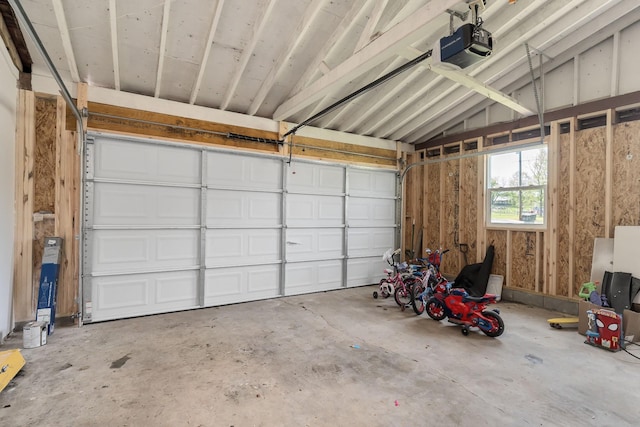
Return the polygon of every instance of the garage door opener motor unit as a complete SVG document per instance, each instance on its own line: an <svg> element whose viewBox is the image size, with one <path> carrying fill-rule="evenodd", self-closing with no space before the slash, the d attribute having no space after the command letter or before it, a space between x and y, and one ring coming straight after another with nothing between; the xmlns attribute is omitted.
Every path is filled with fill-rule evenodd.
<svg viewBox="0 0 640 427"><path fill-rule="evenodd" d="M474 23L468 23L461 26L449 36L444 37L437 41L433 53L433 62L451 64L461 68L465 68L474 64L490 56L493 50L493 39L491 33L482 27L483 21L478 15L479 1L470 6L474 12Z"/></svg>

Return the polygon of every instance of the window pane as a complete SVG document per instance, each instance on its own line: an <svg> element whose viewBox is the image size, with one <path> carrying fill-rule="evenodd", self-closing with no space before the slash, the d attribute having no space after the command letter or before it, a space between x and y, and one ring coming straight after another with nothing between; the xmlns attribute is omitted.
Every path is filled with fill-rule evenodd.
<svg viewBox="0 0 640 427"><path fill-rule="evenodd" d="M546 185L547 181L547 149L545 148L523 151L521 153L522 175L522 186L537 185Z"/></svg>
<svg viewBox="0 0 640 427"><path fill-rule="evenodd" d="M516 153L510 153L494 155L490 155L490 177L489 188L510 187L515 187L519 186L519 153L515 152Z"/></svg>
<svg viewBox="0 0 640 427"><path fill-rule="evenodd" d="M490 212L490 222L504 224L544 224L544 189L540 188L533 189L504 191L490 190L489 195L491 199Z"/></svg>

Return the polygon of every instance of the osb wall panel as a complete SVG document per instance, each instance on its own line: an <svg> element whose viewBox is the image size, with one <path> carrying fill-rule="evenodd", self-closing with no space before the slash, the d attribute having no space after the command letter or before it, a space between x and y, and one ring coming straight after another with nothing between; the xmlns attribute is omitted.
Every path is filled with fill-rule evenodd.
<svg viewBox="0 0 640 427"><path fill-rule="evenodd" d="M591 269L594 241L595 237L604 237L605 229L605 181L606 159L606 127L583 130L576 133L575 188L576 199L575 220L575 238L574 263L573 294L577 294L582 284L589 281Z"/></svg>
<svg viewBox="0 0 640 427"><path fill-rule="evenodd" d="M405 176L404 191L405 189L405 215L403 227L405 250L413 251L415 257L421 257L421 252L420 245L422 240L423 220L423 189L424 175L422 166L417 166L409 170ZM407 155L407 164L411 164L420 161L420 154Z"/></svg>
<svg viewBox="0 0 640 427"><path fill-rule="evenodd" d="M424 193L423 208L425 212L423 216L425 220L423 235L423 245L425 249L428 248L434 250L441 247L440 238L440 163L426 165L426 172L427 178L424 187Z"/></svg>
<svg viewBox="0 0 640 427"><path fill-rule="evenodd" d="M570 134L561 134L559 142L559 163L558 202L558 220L557 229L558 241L557 252L556 295L568 296L569 271L569 198L570 190L569 179L570 157Z"/></svg>
<svg viewBox="0 0 640 427"><path fill-rule="evenodd" d="M487 247L492 244L494 245L495 255L492 270L492 274L502 275L506 279L507 240L507 230L486 230L487 242ZM511 283L505 283L506 286L511 286Z"/></svg>
<svg viewBox="0 0 640 427"><path fill-rule="evenodd" d="M510 282L509 286L521 288L529 290L535 290L535 282L536 274L535 270L536 264L536 232L529 232L511 231L511 257Z"/></svg>
<svg viewBox="0 0 640 427"><path fill-rule="evenodd" d="M622 123L614 126L613 149L613 166L612 173L613 179L612 204L614 225L640 225L640 121Z"/></svg>
<svg viewBox="0 0 640 427"><path fill-rule="evenodd" d="M35 122L36 132L34 166L34 212L54 212L54 206L55 194L54 190L55 182L55 161L56 121L56 99L52 98L36 97L35 104Z"/></svg>
<svg viewBox="0 0 640 427"><path fill-rule="evenodd" d="M466 244L468 248L466 256L466 260L469 265L478 262L477 257L477 217L478 213L477 202L477 183L478 163L477 158L465 158L460 160L460 232L459 243ZM462 259L464 264L464 256Z"/></svg>
<svg viewBox="0 0 640 427"><path fill-rule="evenodd" d="M443 261L441 267L442 271L451 274L457 274L460 270L460 261L458 256L459 252L456 244L459 238L459 222L460 218L459 205L460 165L459 160L451 160L441 164L443 169L441 178L444 180L442 204L443 210L442 226L444 227L441 234L443 238L441 245L442 249L450 249L449 253L443 257Z"/></svg>

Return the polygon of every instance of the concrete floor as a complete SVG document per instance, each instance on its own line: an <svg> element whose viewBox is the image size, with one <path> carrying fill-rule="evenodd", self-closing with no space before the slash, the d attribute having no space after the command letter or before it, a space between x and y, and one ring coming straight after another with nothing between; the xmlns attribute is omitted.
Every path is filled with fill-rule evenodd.
<svg viewBox="0 0 640 427"><path fill-rule="evenodd" d="M607 426L640 425L640 361L624 352L613 353L585 345L575 329L553 330L545 322L558 313L513 303L498 303L507 327L502 337L491 339L477 331L464 338L458 326L399 310L392 298L375 301L371 295L374 287L359 288L89 325L82 328L58 328L46 346L22 351L28 364L0 395L0 426L324 426L526 426ZM22 347L21 333L14 335L0 349ZM640 356L640 346L628 349Z"/></svg>

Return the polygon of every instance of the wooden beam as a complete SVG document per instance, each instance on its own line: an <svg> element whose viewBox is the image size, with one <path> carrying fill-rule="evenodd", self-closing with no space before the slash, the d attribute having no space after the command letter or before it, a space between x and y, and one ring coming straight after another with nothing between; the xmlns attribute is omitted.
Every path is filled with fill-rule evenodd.
<svg viewBox="0 0 640 427"><path fill-rule="evenodd" d="M486 155L481 155L477 157L477 224L476 237L477 241L476 246L476 258L478 262L483 259L483 257L486 252L486 200L485 175ZM484 138L479 136L477 144L477 151L480 152L484 151Z"/></svg>
<svg viewBox="0 0 640 427"><path fill-rule="evenodd" d="M302 20L295 30L290 32L291 37L289 41L288 45L274 63L267 76L262 82L261 86L246 114L255 115L284 69L288 68L296 51L312 29L314 22L329 0L313 0L306 10Z"/></svg>
<svg viewBox="0 0 640 427"><path fill-rule="evenodd" d="M575 220L576 192L575 188L576 148L575 135L577 123L576 117L570 120L570 136L569 159L569 185L568 218L569 222L568 229L569 238L568 245L568 272L569 279L568 288L568 297L572 297L574 288L575 262Z"/></svg>
<svg viewBox="0 0 640 427"><path fill-rule="evenodd" d="M633 105L640 103L640 90L626 94L585 103L575 106L544 113L544 122L547 123L572 117L591 113L595 111L604 111L608 109L615 109L621 107ZM483 136L511 131L535 125L539 123L538 115L527 117L512 122L495 124L484 128L476 129L456 134L433 139L426 142L415 144L416 150L432 148L436 147L457 141L471 139L475 137Z"/></svg>
<svg viewBox="0 0 640 427"><path fill-rule="evenodd" d="M83 109L88 109L88 87L87 83L78 83L77 88L77 99L76 101L78 110L82 113ZM88 128L88 115L84 115L82 119L83 128L86 132Z"/></svg>
<svg viewBox="0 0 640 427"><path fill-rule="evenodd" d="M274 114L274 120L282 120L292 116L320 99L330 92L365 73L378 65L395 56L405 47L419 41L428 35L432 30L429 24L458 2L454 0L432 0L419 10L404 21L402 25L397 25L363 48L330 72L309 86L280 105Z"/></svg>
<svg viewBox="0 0 640 427"><path fill-rule="evenodd" d="M262 33L266 27L267 23L271 22L270 18L276 4L276 0L268 0L265 8L260 15L259 22L252 26L253 30L250 41L244 48L240 60L222 103L219 109L226 110L231 102L249 61L252 57L255 49Z"/></svg>
<svg viewBox="0 0 640 427"><path fill-rule="evenodd" d="M360 50L369 43L371 42L371 39L374 33L374 30L378 23L386 7L389 0L377 0L375 5L372 11L369 15L367 22L355 47L354 52L356 52Z"/></svg>
<svg viewBox="0 0 640 427"><path fill-rule="evenodd" d="M540 274L541 258L541 254L540 249L542 246L540 242L542 233L540 231L536 231L535 252L535 286L534 288L536 292L541 292L540 285Z"/></svg>
<svg viewBox="0 0 640 427"><path fill-rule="evenodd" d="M527 116L536 114L532 110L520 104L517 100L510 96L461 71L457 70L448 69L441 65L437 65L431 64L428 68L437 74L441 75L486 97L511 109L522 115Z"/></svg>
<svg viewBox="0 0 640 427"><path fill-rule="evenodd" d="M323 46L317 53L313 60L310 61L308 66L290 93L296 94L307 86L319 72L326 75L331 70L324 61L329 55L344 44L350 38L346 37L350 34L352 28L360 22L365 12L367 11L374 0L355 0L351 2L351 7L331 35L326 41Z"/></svg>
<svg viewBox="0 0 640 427"><path fill-rule="evenodd" d="M507 228L506 233L506 257L505 286L514 286L511 282L511 276L512 276L511 272L512 268L512 252L511 254L512 246L512 230Z"/></svg>
<svg viewBox="0 0 640 427"><path fill-rule="evenodd" d="M609 109L607 113L605 151L605 225L604 237L609 238L613 237L613 233L614 229L613 224L613 216L612 197L613 189L612 185L613 181L613 140L614 136L613 121L615 114L615 110Z"/></svg>
<svg viewBox="0 0 640 427"><path fill-rule="evenodd" d="M64 50L66 56L71 76L74 82L79 82L80 80L78 69L72 45L71 40L62 2L62 0L52 0L53 7Z"/></svg>
<svg viewBox="0 0 640 427"><path fill-rule="evenodd" d="M557 295L558 237L559 211L559 162L560 124L556 121L552 121L551 126L550 137L548 145L548 175L547 196L548 222L547 231L548 236L545 249L547 264L547 268L545 281L549 295Z"/></svg>
<svg viewBox="0 0 640 427"><path fill-rule="evenodd" d="M35 97L33 92L20 90L18 96L16 132L15 169L16 175L15 183L16 217L14 240L13 306L14 318L16 322L31 320L35 317L35 304L38 294L34 292L32 259L33 247L33 204L34 186L33 173L35 149Z"/></svg>
<svg viewBox="0 0 640 427"><path fill-rule="evenodd" d="M224 0L217 0L216 9L210 26L206 44L201 61L197 78L191 94L189 103L194 104L197 98L208 61L213 42L224 4Z"/></svg>
<svg viewBox="0 0 640 427"><path fill-rule="evenodd" d="M55 235L64 239L59 278L57 310L60 315L70 315L78 312L78 290L79 270L78 261L79 257L78 250L79 225L80 221L79 214L79 189L80 160L76 146L75 132L66 131L66 103L60 95L57 99L56 118L56 159L55 182Z"/></svg>
<svg viewBox="0 0 640 427"><path fill-rule="evenodd" d="M160 94L163 73L164 63L166 48L166 44L168 28L170 16L170 12L171 0L164 0L163 15L162 21L161 38L160 42L159 53L158 66L156 76L156 81L154 97L158 98Z"/></svg>
<svg viewBox="0 0 640 427"><path fill-rule="evenodd" d="M3 16L0 13L0 36L2 39L11 58L13 63L19 71L23 72L23 66L21 58L19 53L12 38Z"/></svg>
<svg viewBox="0 0 640 427"><path fill-rule="evenodd" d="M117 13L116 0L109 0L110 28L112 56L114 75L114 84L115 90L119 91L120 89L119 57L118 43L117 22Z"/></svg>

